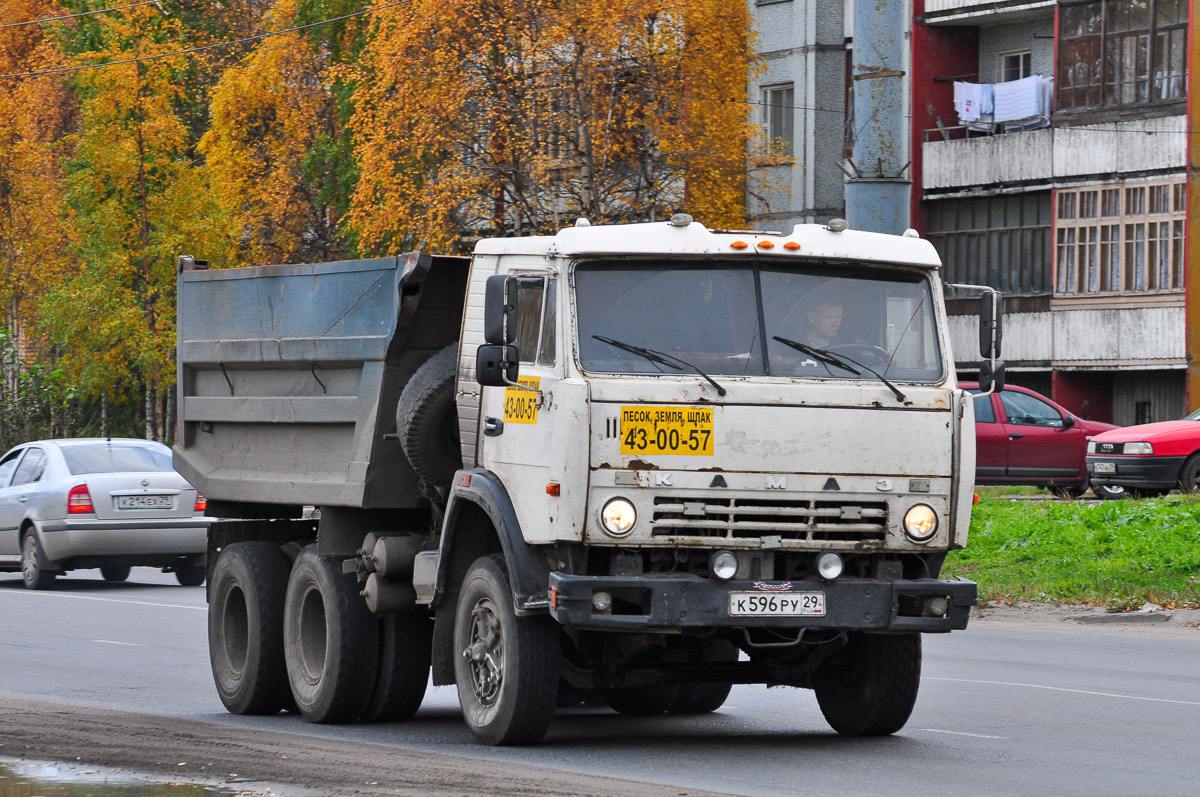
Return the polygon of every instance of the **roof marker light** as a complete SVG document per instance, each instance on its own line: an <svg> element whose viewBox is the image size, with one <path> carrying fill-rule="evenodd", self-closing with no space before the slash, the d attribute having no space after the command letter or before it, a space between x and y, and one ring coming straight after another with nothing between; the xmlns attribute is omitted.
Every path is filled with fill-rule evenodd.
<svg viewBox="0 0 1200 797"><path fill-rule="evenodd" d="M826 226L832 232L839 233L849 228L849 224L845 219L839 218L834 218L829 220Z"/></svg>
<svg viewBox="0 0 1200 797"><path fill-rule="evenodd" d="M802 246L797 242L793 241L789 241L783 244L783 248L790 251L794 251L799 250Z"/></svg>
<svg viewBox="0 0 1200 797"><path fill-rule="evenodd" d="M774 243L770 241L761 241L757 243L757 247L761 249L768 250L774 248Z"/></svg>
<svg viewBox="0 0 1200 797"><path fill-rule="evenodd" d="M742 250L748 248L748 244L746 242L738 240L731 243L731 248L738 250Z"/></svg>
<svg viewBox="0 0 1200 797"><path fill-rule="evenodd" d="M671 226L683 228L689 226L693 221L693 217L686 213L676 213L671 218L669 222Z"/></svg>

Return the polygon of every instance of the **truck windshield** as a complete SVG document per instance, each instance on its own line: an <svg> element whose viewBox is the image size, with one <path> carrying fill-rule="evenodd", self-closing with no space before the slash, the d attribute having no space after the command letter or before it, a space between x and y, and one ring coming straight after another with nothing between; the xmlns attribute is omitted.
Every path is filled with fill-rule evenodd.
<svg viewBox="0 0 1200 797"><path fill-rule="evenodd" d="M673 355L710 374L877 381L877 376L861 368L845 369L836 363L862 363L893 381L925 382L942 380L943 368L930 285L924 273L848 265L711 261L584 262L576 266L574 284L581 366L588 372L632 374L679 373L663 364L601 341L606 337ZM816 358L777 338L833 353L836 358Z"/></svg>

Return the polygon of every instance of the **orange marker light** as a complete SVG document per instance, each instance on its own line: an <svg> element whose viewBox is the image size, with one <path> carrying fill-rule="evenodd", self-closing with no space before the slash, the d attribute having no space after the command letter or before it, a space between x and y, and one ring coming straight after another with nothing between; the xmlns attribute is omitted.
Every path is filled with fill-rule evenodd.
<svg viewBox="0 0 1200 797"><path fill-rule="evenodd" d="M768 250L774 248L774 243L770 241L761 241L757 243L757 247L761 249Z"/></svg>
<svg viewBox="0 0 1200 797"><path fill-rule="evenodd" d="M462 473L460 480L461 485L465 487L469 487L471 483L471 473Z"/></svg>
<svg viewBox="0 0 1200 797"><path fill-rule="evenodd" d="M979 502L980 498L978 493L973 493L973 505L977 505Z"/></svg>
<svg viewBox="0 0 1200 797"><path fill-rule="evenodd" d="M558 606L558 591L557 587L552 587L550 591L550 596L551 608L557 610Z"/></svg>
<svg viewBox="0 0 1200 797"><path fill-rule="evenodd" d="M560 496L560 485L557 483L550 483L546 485L546 493L551 496L556 497Z"/></svg>
<svg viewBox="0 0 1200 797"><path fill-rule="evenodd" d="M783 248L791 251L795 251L801 249L801 245L794 241L789 241L783 244Z"/></svg>
<svg viewBox="0 0 1200 797"><path fill-rule="evenodd" d="M748 244L743 241L735 241L731 243L731 248L738 250L742 250L748 248Z"/></svg>

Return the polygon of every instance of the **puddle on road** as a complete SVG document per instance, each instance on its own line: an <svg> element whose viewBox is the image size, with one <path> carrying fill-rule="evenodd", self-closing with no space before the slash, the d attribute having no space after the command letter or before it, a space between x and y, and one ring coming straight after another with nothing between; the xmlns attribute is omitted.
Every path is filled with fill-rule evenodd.
<svg viewBox="0 0 1200 797"><path fill-rule="evenodd" d="M0 797L158 797L165 794L174 797L235 797L246 793L216 786L190 783L161 781L84 765L72 766L47 763L22 763L0 763Z"/></svg>

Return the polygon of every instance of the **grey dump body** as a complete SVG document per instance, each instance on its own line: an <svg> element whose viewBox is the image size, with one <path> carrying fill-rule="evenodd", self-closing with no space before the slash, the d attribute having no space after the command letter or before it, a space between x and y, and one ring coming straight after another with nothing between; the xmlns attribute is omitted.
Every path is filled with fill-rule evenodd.
<svg viewBox="0 0 1200 797"><path fill-rule="evenodd" d="M400 392L415 370L434 353L458 340L469 264L465 258L409 254L392 257L331 263L209 270L182 270L179 275L177 356L180 435L174 452L175 467L212 502L382 509L410 508L420 505L417 481L395 437L395 409Z"/></svg>

